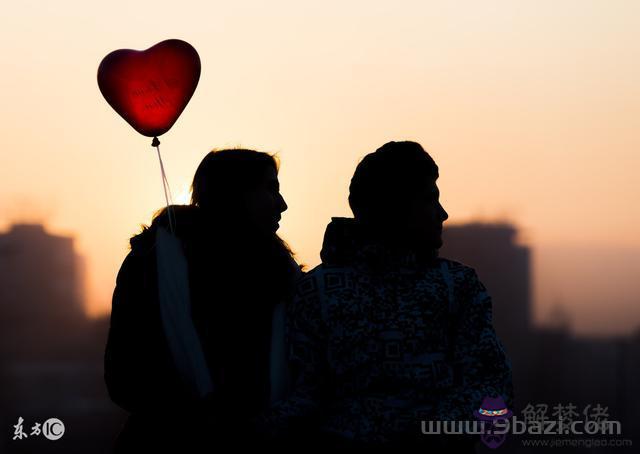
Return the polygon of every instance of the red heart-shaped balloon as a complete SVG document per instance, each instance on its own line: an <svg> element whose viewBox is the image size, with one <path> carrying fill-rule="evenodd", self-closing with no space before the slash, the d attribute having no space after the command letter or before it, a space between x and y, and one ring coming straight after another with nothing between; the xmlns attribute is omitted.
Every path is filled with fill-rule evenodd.
<svg viewBox="0 0 640 454"><path fill-rule="evenodd" d="M135 130L146 136L157 137L169 130L187 105L197 86L201 70L200 59L197 52L189 43L175 39L170 39L159 43L146 50L140 51L125 49L117 50L110 53L102 60L98 70L98 83L100 90L107 101Z"/></svg>

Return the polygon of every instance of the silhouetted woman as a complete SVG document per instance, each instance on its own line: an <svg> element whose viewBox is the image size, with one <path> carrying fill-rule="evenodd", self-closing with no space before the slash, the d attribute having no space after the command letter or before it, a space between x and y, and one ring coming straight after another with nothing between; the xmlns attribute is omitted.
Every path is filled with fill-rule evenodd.
<svg viewBox="0 0 640 454"><path fill-rule="evenodd" d="M131 239L131 249L119 272L113 298L111 325L105 355L105 380L112 400L131 414L115 445L118 452L155 448L176 448L186 452L203 443L220 446L229 440L237 444L251 439L251 420L283 396L287 385L283 325L284 304L290 297L299 270L288 247L276 234L281 213L288 208L279 192L278 163L271 155L251 150L223 150L210 152L200 164L193 180L191 206L174 206L170 214L166 208L154 218L152 225ZM166 307L161 308L162 294L176 292L173 274L167 274L166 268L175 265L162 254L162 238L169 238L171 220L186 260L192 324L196 340L190 343L181 336L190 330L166 317ZM181 347L186 358L200 351L211 386L198 389L185 377L183 361L175 355Z"/></svg>

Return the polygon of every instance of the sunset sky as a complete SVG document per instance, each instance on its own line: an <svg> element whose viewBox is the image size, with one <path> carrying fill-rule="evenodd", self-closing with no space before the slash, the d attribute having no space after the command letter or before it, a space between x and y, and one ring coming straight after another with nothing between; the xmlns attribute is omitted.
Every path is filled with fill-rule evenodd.
<svg viewBox="0 0 640 454"><path fill-rule="evenodd" d="M240 146L277 153L281 159L281 190L289 206L279 231L307 265L317 265L323 231L331 216L348 216L348 182L359 159L389 140L419 141L439 163L441 200L450 215L449 222L506 220L521 228L520 242L533 248L536 319L543 322L553 303L563 304L581 333L627 332L640 325L640 72L640 2L633 0L432 1L344 1L108 2L23 0L3 5L0 17L0 230L16 222L44 222L50 232L76 236L77 251L86 257L88 310L93 315L108 312L116 274L127 251L128 239L164 202L158 162L150 139L139 135L104 102L96 83L97 66L105 55L118 48L145 49L167 38L185 39L199 51L203 70L196 93L175 126L161 138L161 148L174 200L187 201L190 181L201 158L212 148Z"/></svg>

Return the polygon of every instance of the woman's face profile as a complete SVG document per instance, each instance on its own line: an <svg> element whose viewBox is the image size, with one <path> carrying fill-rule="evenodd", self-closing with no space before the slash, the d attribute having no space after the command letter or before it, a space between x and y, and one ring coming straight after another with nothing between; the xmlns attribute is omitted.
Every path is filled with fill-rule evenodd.
<svg viewBox="0 0 640 454"><path fill-rule="evenodd" d="M247 211L247 219L253 226L262 231L266 231L275 233L279 227L279 222L281 218L281 213L287 210L287 205L279 191L279 183L276 169L270 166L264 171L260 180L255 188L247 193L245 206Z"/></svg>

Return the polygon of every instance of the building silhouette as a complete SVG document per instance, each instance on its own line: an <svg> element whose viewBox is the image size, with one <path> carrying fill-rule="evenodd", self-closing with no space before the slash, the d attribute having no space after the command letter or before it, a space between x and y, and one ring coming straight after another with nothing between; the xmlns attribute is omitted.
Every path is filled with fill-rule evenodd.
<svg viewBox="0 0 640 454"><path fill-rule="evenodd" d="M0 310L2 314L2 329L4 336L8 336L16 341L11 344L4 344L4 355L10 356L51 352L65 342L65 337L57 339L52 334L56 332L76 333L82 326L85 321L83 305L84 299L83 289L84 273L82 260L73 248L73 238L48 234L42 225L34 224L20 224L12 226L8 232L0 235Z"/></svg>
<svg viewBox="0 0 640 454"><path fill-rule="evenodd" d="M609 419L622 421L623 439L632 439L637 446L640 429L640 328L634 336L624 337L592 338L587 336L573 336L566 312L562 312L548 326L535 326L532 322L532 283L531 252L529 247L517 243L517 228L506 223L470 223L445 227L443 234L443 246L440 250L440 256L458 261L474 268L492 297L494 326L510 357L513 367L516 415L532 405L547 405L549 419L555 419L552 414L554 406L572 404L578 409L580 419L592 417L593 410L599 406L606 409ZM516 443L507 447L512 452L533 452ZM608 447L598 448L591 447L579 452L600 453L610 452Z"/></svg>
<svg viewBox="0 0 640 454"><path fill-rule="evenodd" d="M82 260L74 250L73 238L49 234L42 225L13 225L8 232L0 233L0 424L6 435L0 439L0 453L61 452L107 452L126 417L109 399L103 381L103 355L109 321L108 317L92 320L86 318L83 310L84 296L83 289L84 273ZM445 227L440 255L466 264L474 268L492 296L494 324L513 364L516 401L514 411L518 415L531 404L545 404L549 406L548 418L553 418L552 407L557 404L574 404L581 417L584 410L600 405L608 409L609 417L622 422L623 438L632 439L637 447L640 430L640 329L632 336L603 338L575 337L564 315L562 323L539 326L532 325L532 276L530 247L517 243L517 229L509 224L471 224ZM41 439L11 440L12 428L20 415L25 419L25 431L33 424L54 416L65 422L68 429L63 438L54 443ZM511 438L500 448L505 452L515 453L546 452L541 448L524 448L518 438ZM593 454L616 452L606 448L586 448L573 451ZM485 448L480 445L477 452L493 452Z"/></svg>
<svg viewBox="0 0 640 454"><path fill-rule="evenodd" d="M443 245L439 255L470 265L475 268L481 280L487 288L493 299L494 310L493 319L496 330L505 343L512 348L518 348L520 343L531 329L532 312L531 289L531 259L530 248L515 243L517 231L513 226L506 224L490 224L473 223L446 227L443 232Z"/></svg>
<svg viewBox="0 0 640 454"><path fill-rule="evenodd" d="M0 452L15 453L45 452L52 453L85 452L107 452L124 415L109 400L104 386L102 360L108 325L108 317L96 320L87 319L84 312L84 266L82 258L74 251L74 238L50 234L39 224L16 224L0 236L0 422L4 435L0 440ZM42 436L35 435L19 440L13 440L13 427L21 416L24 420L24 431L29 434L33 425L54 417L64 422L66 428L65 435L53 444Z"/></svg>

